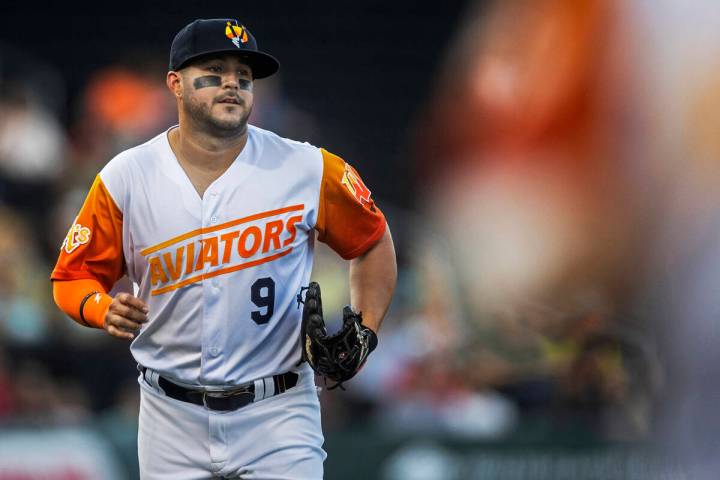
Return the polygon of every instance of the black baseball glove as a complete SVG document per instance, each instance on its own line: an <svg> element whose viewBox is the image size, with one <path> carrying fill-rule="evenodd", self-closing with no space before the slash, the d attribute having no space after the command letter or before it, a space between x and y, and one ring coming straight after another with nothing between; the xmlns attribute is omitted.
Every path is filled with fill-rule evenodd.
<svg viewBox="0 0 720 480"><path fill-rule="evenodd" d="M377 346L377 337L372 330L362 325L362 315L353 311L349 305L343 308L343 325L339 332L332 335L328 335L323 317L320 287L318 283L312 281L307 288L303 288L305 296L303 301L301 292L298 296L298 303L304 303L301 328L302 356L303 360L307 361L316 373L324 377L325 381L330 380L337 383L329 388L333 389L339 386L343 389L342 383L352 378L363 366L368 356Z"/></svg>

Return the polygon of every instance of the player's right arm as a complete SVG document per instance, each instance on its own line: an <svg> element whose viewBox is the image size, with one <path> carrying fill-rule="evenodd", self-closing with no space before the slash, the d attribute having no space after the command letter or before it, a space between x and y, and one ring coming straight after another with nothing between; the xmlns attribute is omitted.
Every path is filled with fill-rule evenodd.
<svg viewBox="0 0 720 480"><path fill-rule="evenodd" d="M136 330L147 320L147 305L139 299L127 293L120 293L113 298L108 293L117 280L122 277L124 269L122 238L122 214L98 174L82 207L62 245L58 261L51 275L53 283L53 296L59 308L79 323L86 326L105 329L109 334L117 337L132 339Z"/></svg>

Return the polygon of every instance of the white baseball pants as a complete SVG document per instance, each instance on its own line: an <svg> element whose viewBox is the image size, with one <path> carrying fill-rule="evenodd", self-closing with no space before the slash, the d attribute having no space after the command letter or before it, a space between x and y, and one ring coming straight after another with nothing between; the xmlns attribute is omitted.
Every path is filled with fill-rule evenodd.
<svg viewBox="0 0 720 480"><path fill-rule="evenodd" d="M307 369L302 369L297 385L281 394L252 403L235 411L223 412L210 410L204 407L167 397L155 386L151 385L140 375L139 379L141 394L139 421L138 449L141 480L206 480L215 478L273 480L306 480L323 479L323 464L326 454L322 447L324 440L321 428L319 400L312 373Z"/></svg>

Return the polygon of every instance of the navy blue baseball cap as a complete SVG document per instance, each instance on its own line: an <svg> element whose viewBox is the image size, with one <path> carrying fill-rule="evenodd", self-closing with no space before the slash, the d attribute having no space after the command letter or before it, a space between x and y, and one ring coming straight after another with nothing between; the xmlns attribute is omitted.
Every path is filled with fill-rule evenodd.
<svg viewBox="0 0 720 480"><path fill-rule="evenodd" d="M264 78L272 75L279 70L280 64L273 56L258 50L255 38L246 27L234 19L198 19L189 24L177 33L171 45L169 67L170 71L176 71L187 65L189 61L205 55L219 53L236 53L251 67L254 79Z"/></svg>

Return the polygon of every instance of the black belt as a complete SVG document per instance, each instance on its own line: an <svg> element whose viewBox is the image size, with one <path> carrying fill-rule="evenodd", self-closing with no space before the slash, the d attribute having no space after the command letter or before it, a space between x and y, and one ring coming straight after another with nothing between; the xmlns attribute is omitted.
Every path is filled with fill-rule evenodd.
<svg viewBox="0 0 720 480"><path fill-rule="evenodd" d="M253 402L255 398L255 383L249 383L224 391L214 391L190 389L180 386L158 375L158 384L167 396L182 401L204 406L211 410L226 411L239 409ZM290 372L272 376L272 381L274 385L274 392L272 396L282 393L296 385L299 377L298 373ZM143 367L138 367L144 377L147 369ZM271 378L266 378L264 382L270 382Z"/></svg>

